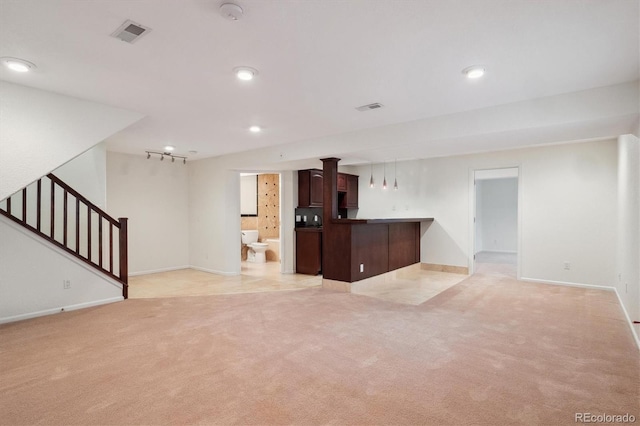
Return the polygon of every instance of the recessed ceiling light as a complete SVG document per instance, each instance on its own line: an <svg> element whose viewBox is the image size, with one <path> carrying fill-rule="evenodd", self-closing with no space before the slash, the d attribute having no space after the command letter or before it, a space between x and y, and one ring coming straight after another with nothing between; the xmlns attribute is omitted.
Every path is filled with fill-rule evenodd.
<svg viewBox="0 0 640 426"><path fill-rule="evenodd" d="M166 152L170 152L175 150L175 147L173 146L168 145L164 147L164 149Z"/></svg>
<svg viewBox="0 0 640 426"><path fill-rule="evenodd" d="M485 73L485 68L481 66L471 66L466 68L461 72L464 74L470 79L476 79L482 77Z"/></svg>
<svg viewBox="0 0 640 426"><path fill-rule="evenodd" d="M260 126L254 125L250 127L249 130L254 133L258 133L262 130Z"/></svg>
<svg viewBox="0 0 640 426"><path fill-rule="evenodd" d="M233 70L237 78L241 80L247 81L252 80L256 75L257 77L258 71L255 69L250 67L242 66L241 67L237 67Z"/></svg>
<svg viewBox="0 0 640 426"><path fill-rule="evenodd" d="M7 57L2 57L1 60L5 67L6 67L13 71L23 73L28 72L36 68L36 65L28 61L17 58Z"/></svg>

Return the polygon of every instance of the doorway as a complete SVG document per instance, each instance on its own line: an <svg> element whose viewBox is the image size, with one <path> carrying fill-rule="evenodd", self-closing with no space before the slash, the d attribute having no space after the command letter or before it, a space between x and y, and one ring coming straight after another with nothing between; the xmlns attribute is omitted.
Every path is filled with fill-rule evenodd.
<svg viewBox="0 0 640 426"><path fill-rule="evenodd" d="M279 274L281 269L281 210L281 175L277 173L259 173L240 173L241 185L240 207L241 213L241 234L242 238L241 253L241 273L257 276L262 276ZM253 239L245 244L245 238L251 235Z"/></svg>
<svg viewBox="0 0 640 426"><path fill-rule="evenodd" d="M474 170L474 198L473 273L494 274L508 276L514 278L519 277L519 168L509 168L482 170Z"/></svg>

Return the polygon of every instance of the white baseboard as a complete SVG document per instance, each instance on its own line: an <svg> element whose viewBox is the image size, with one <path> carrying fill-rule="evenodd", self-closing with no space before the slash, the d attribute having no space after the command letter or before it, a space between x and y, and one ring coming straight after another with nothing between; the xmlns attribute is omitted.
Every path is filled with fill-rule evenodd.
<svg viewBox="0 0 640 426"><path fill-rule="evenodd" d="M491 253L510 254L517 254L517 251L505 250L484 250L484 249L477 252L476 253L476 254L484 252L485 253Z"/></svg>
<svg viewBox="0 0 640 426"><path fill-rule="evenodd" d="M190 268L201 271L220 275L227 276L236 276L241 274L239 272L235 272L221 271L204 268L192 265L188 267Z"/></svg>
<svg viewBox="0 0 640 426"><path fill-rule="evenodd" d="M519 280L530 282L546 284L567 286L587 288L610 291L614 292L618 300L618 302L624 314L626 320L631 330L634 339L639 350L640 350L640 339L636 331L632 321L621 299L616 287L610 286L591 285L589 284L567 282L546 280L527 278L524 277Z"/></svg>
<svg viewBox="0 0 640 426"><path fill-rule="evenodd" d="M522 277L518 280L523 281L537 283L546 284L566 286L575 287L588 288L601 290L614 291L616 287L610 286L596 285L580 283L569 282L548 280L531 278Z"/></svg>
<svg viewBox="0 0 640 426"><path fill-rule="evenodd" d="M640 339L636 331L632 321L620 297L620 295L617 290L614 286L614 290L619 302L620 306L621 306L626 319L631 329L632 334L635 340L637 346L640 351Z"/></svg>
<svg viewBox="0 0 640 426"><path fill-rule="evenodd" d="M183 265L185 266L179 266L163 268L158 269L141 271L131 272L129 273L129 277L134 276L144 275L156 273L166 272L184 269L187 269L192 268L188 265Z"/></svg>
<svg viewBox="0 0 640 426"><path fill-rule="evenodd" d="M99 300L88 302L65 306L58 307L35 312L0 318L0 324L14 322L38 317L48 315L87 308L112 303L122 301L124 300L123 296L120 296L112 298Z"/></svg>

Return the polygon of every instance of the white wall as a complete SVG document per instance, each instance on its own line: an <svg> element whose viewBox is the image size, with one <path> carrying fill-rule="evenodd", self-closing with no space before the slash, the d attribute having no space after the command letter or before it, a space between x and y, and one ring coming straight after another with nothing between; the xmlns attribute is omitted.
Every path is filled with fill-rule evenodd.
<svg viewBox="0 0 640 426"><path fill-rule="evenodd" d="M54 170L52 173L99 207L104 210L106 206L106 181L107 177L106 172L107 159L106 142L101 142L83 153Z"/></svg>
<svg viewBox="0 0 640 426"><path fill-rule="evenodd" d="M142 115L138 113L6 82L0 80L0 161L0 201L36 180L110 136L140 119Z"/></svg>
<svg viewBox="0 0 640 426"><path fill-rule="evenodd" d="M48 243L29 231L0 215L0 291L0 323L14 321L59 312L63 309L70 310L123 300L121 285L108 278ZM71 284L70 289L64 289L63 280L69 280Z"/></svg>
<svg viewBox="0 0 640 426"><path fill-rule="evenodd" d="M280 173L281 210L280 221L280 235L281 247L280 245L281 271L284 273L295 273L295 208L297 205L298 190L297 171L284 171Z"/></svg>
<svg viewBox="0 0 640 426"><path fill-rule="evenodd" d="M618 231L616 276L613 280L619 296L631 320L640 321L640 140L631 134L618 137L618 161L619 165L618 182Z"/></svg>
<svg viewBox="0 0 640 426"><path fill-rule="evenodd" d="M157 157L147 160L145 156L139 156L107 152L107 199L108 213L114 217L128 217L129 267L130 275L186 268L189 264L189 208L188 167L180 162L160 161Z"/></svg>
<svg viewBox="0 0 640 426"><path fill-rule="evenodd" d="M476 180L476 227L479 240L476 243L476 250L480 251L509 252L515 253L517 249L517 224L518 182L517 178L509 178L505 179L498 179Z"/></svg>
<svg viewBox="0 0 640 426"><path fill-rule="evenodd" d="M607 141L567 144L407 162L398 162L398 191L371 190L368 186L369 166L362 166L358 174L368 179L360 179L360 206L358 217L366 218L383 217L434 217L436 221L427 227L421 242L421 262L467 267L473 250L470 239L473 170L521 166L520 187L522 204L521 271L522 278L582 284L611 286L615 268L616 230L617 145L615 139ZM571 270L563 270L565 260L571 263Z"/></svg>
<svg viewBox="0 0 640 426"><path fill-rule="evenodd" d="M241 250L240 217L240 173L230 169L221 157L189 162L189 243L190 263L192 267L206 271L228 275L240 274Z"/></svg>

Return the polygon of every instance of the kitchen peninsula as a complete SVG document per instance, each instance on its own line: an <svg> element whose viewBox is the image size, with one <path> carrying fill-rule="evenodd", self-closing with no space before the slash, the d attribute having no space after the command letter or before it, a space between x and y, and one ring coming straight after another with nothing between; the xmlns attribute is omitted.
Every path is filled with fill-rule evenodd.
<svg viewBox="0 0 640 426"><path fill-rule="evenodd" d="M337 166L339 159L335 158L323 158L323 213L324 221L322 235L322 262L323 284L331 282L330 288L337 289L334 282L341 282L346 284L340 288L348 292L350 283L374 277L415 264L420 263L420 222L433 222L433 218L355 219L338 219Z"/></svg>

